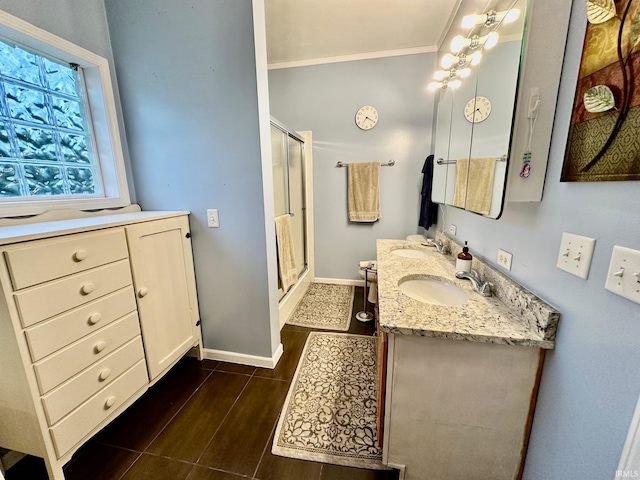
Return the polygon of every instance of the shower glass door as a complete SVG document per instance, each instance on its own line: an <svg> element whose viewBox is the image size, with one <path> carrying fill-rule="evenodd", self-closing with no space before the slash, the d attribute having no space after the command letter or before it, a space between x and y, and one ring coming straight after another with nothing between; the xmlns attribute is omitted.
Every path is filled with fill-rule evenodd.
<svg viewBox="0 0 640 480"><path fill-rule="evenodd" d="M272 120L271 130L273 174L275 215L291 214L291 221L292 237L298 278L304 273L307 267L305 201L304 184L305 180L304 159L304 141L278 123ZM280 289L279 299L287 293Z"/></svg>

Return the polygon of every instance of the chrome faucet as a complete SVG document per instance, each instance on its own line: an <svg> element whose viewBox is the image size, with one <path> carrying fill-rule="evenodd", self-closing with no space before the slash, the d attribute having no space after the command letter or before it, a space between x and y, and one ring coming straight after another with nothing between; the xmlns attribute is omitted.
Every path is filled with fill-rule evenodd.
<svg viewBox="0 0 640 480"><path fill-rule="evenodd" d="M456 278L461 279L466 279L470 280L474 289L478 293L483 296L488 297L492 295L491 289L492 285L491 283L482 281L479 274L475 269L470 272L466 272L460 271L455 273Z"/></svg>
<svg viewBox="0 0 640 480"><path fill-rule="evenodd" d="M444 255L446 255L450 253L450 251L449 247L440 240L436 240L433 244L438 252Z"/></svg>

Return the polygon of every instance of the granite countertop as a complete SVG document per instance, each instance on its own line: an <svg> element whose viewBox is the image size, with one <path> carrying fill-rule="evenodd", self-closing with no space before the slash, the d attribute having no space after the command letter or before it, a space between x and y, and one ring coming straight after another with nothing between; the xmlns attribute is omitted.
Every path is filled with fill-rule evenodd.
<svg viewBox="0 0 640 480"><path fill-rule="evenodd" d="M541 321L533 321L509 308L495 296L483 297L473 289L469 280L460 280L455 277L455 263L453 255L442 255L432 246L428 247L402 240L377 240L377 267L380 329L389 333L511 345L518 345L548 349L555 348L555 327L545 332L540 326ZM424 303L406 296L398 287L398 281L407 276L418 278L439 277L467 291L469 298L465 303L455 306L443 306ZM427 258L406 258L390 252L401 248L410 248L428 252ZM528 307L533 303L548 307L543 301L534 297L526 302ZM531 292L522 289L522 297L532 296ZM560 314L550 307L551 311L557 313L556 324Z"/></svg>

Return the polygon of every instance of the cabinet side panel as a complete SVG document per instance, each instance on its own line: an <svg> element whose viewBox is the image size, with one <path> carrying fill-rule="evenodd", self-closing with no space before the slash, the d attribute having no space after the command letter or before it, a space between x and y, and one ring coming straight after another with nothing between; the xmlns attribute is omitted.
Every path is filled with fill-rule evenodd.
<svg viewBox="0 0 640 480"><path fill-rule="evenodd" d="M0 446L13 450L42 457L46 455L46 449L42 440L42 435L34 405L34 400L29 386L31 381L35 385L35 378L27 378L26 370L32 367L24 361L22 355L28 356L25 343L22 354L19 340L15 337L23 334L12 320L7 301L6 291L3 289L0 299ZM3 285L8 285L9 280L5 265L2 263L0 275Z"/></svg>

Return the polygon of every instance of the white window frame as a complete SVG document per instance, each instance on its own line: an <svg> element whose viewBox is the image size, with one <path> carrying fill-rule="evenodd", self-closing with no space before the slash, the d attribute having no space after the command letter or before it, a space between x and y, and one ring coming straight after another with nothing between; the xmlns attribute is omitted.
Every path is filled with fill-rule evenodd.
<svg viewBox="0 0 640 480"><path fill-rule="evenodd" d="M83 48L5 12L0 9L0 36L41 53L71 64L76 63L83 71L86 90L86 101L94 133L95 150L97 154L96 164L102 175L103 193L100 197L80 198L47 196L40 198L30 198L20 197L0 202L0 217L10 217L39 214L56 209L94 210L127 206L131 204L129 194L115 101L108 60Z"/></svg>

